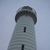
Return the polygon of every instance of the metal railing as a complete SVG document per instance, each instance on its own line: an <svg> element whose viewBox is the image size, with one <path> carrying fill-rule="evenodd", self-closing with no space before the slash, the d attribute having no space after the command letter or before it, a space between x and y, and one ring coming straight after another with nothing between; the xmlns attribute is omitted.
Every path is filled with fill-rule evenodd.
<svg viewBox="0 0 50 50"><path fill-rule="evenodd" d="M36 16L37 15L35 10L31 8L24 8L22 7L18 9L17 12L18 14L18 12L26 10L29 11L33 12Z"/></svg>

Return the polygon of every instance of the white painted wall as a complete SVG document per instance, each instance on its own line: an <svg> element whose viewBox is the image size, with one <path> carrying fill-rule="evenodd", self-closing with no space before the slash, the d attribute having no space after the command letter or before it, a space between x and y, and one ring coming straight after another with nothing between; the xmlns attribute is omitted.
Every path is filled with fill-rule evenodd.
<svg viewBox="0 0 50 50"><path fill-rule="evenodd" d="M13 33L11 40L9 45L8 50L21 50L21 47L23 43L24 45L24 50L36 50L36 41L35 34L34 23L33 19L29 16L23 15L25 16L21 16L18 20ZM24 27L26 27L26 32L22 32L24 31Z"/></svg>

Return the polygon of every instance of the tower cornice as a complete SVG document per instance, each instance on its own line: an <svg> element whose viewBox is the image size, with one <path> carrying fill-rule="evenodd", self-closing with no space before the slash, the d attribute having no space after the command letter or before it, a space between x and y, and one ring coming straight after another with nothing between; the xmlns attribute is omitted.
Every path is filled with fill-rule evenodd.
<svg viewBox="0 0 50 50"><path fill-rule="evenodd" d="M15 21L16 23L20 16L21 17L23 15L27 15L31 17L32 17L32 18L34 22L35 25L37 21L37 16L36 18L37 15L35 10L28 6L24 6L24 7L19 8L16 14L15 19Z"/></svg>

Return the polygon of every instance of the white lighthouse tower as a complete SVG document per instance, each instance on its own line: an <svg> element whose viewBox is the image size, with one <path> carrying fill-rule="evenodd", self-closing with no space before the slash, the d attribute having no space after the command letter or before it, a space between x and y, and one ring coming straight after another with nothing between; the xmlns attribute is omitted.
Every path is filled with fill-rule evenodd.
<svg viewBox="0 0 50 50"><path fill-rule="evenodd" d="M36 50L36 43L35 30L34 25L36 24L37 20L36 14L35 10L28 6L24 6L24 7L19 8L16 14L15 19L16 25L11 39L8 47L8 50Z"/></svg>

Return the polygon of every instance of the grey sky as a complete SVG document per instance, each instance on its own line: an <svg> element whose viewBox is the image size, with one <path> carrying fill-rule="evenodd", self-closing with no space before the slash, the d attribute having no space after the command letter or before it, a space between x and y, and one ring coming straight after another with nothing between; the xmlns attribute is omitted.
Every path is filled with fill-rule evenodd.
<svg viewBox="0 0 50 50"><path fill-rule="evenodd" d="M16 24L14 19L17 11L18 9L19 8L23 6L29 6L35 9L37 13L37 22L35 26L36 37L37 49L38 50L50 50L50 0L0 0L0 50L7 50L8 45L12 35L15 25Z"/></svg>

